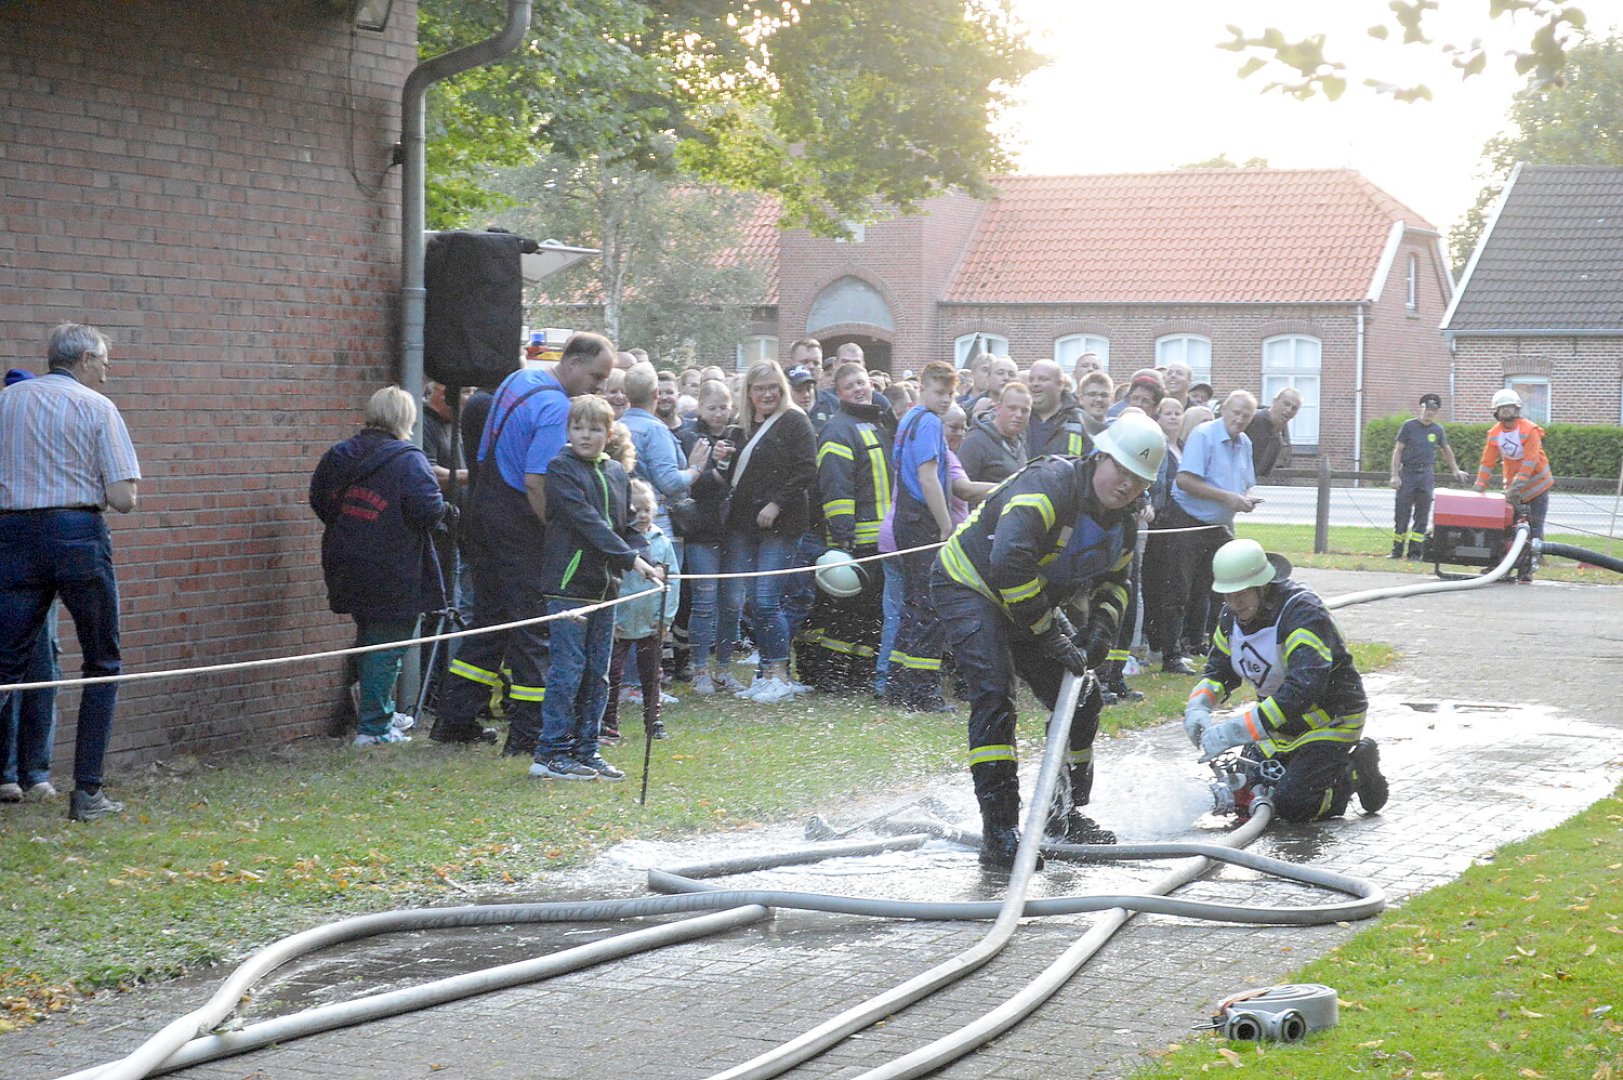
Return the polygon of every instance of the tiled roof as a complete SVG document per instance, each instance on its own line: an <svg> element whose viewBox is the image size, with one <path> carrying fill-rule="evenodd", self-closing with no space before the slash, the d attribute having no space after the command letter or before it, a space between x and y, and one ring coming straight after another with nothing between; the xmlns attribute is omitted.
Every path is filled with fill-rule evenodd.
<svg viewBox="0 0 1623 1080"><path fill-rule="evenodd" d="M1623 327L1623 167L1520 166L1491 229L1479 242L1479 249L1445 329L1452 331L1519 330L1617 330Z"/></svg>
<svg viewBox="0 0 1623 1080"><path fill-rule="evenodd" d="M963 302L1294 302L1355 301L1366 297L1393 222L1431 229L1425 220L1352 170L1249 169L1193 169L1159 173L1074 176L1009 176L996 179L999 195L984 211L976 234L944 300Z"/></svg>
<svg viewBox="0 0 1623 1080"><path fill-rule="evenodd" d="M743 226L743 236L739 246L717 252L717 263L724 265L730 262L741 261L761 272L764 279L764 299L760 302L764 306L776 306L779 302L779 274L780 234L778 223L783 210L776 200L767 196L754 196L750 216Z"/></svg>

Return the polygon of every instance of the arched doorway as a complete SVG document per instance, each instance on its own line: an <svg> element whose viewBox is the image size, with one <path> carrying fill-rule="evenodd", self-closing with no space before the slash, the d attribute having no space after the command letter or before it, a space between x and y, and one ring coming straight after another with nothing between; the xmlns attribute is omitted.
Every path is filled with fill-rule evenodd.
<svg viewBox="0 0 1623 1080"><path fill-rule="evenodd" d="M871 371L877 370L896 375L891 366L891 343L873 336L845 333L836 333L820 338L825 356L833 355L842 344L855 343L863 349L865 366Z"/></svg>
<svg viewBox="0 0 1623 1080"><path fill-rule="evenodd" d="M891 345L887 336L895 330L894 318L883 294L869 282L853 275L846 275L831 282L821 290L811 304L807 319L807 333L821 341L825 356L830 355L842 344L855 343L863 347L866 366L871 370L891 371Z"/></svg>

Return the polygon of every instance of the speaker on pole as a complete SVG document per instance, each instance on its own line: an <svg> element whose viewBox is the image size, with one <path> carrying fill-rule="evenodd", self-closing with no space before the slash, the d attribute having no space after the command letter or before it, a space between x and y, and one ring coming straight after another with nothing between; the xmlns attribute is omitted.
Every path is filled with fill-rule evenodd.
<svg viewBox="0 0 1623 1080"><path fill-rule="evenodd" d="M521 255L527 247L534 250L534 242L511 233L457 231L435 234L426 244L424 274L426 297L424 332L424 368L426 377L450 386L494 386L520 366L523 320Z"/></svg>

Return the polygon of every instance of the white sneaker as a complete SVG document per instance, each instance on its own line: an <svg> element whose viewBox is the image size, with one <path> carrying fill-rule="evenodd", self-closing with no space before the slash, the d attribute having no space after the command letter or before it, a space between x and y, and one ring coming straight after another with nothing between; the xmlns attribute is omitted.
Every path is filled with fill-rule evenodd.
<svg viewBox="0 0 1623 1080"><path fill-rule="evenodd" d="M742 683L728 671L724 670L713 676L713 685L719 690L731 691L735 693L745 689Z"/></svg>
<svg viewBox="0 0 1623 1080"><path fill-rule="evenodd" d="M18 783L9 782L0 785L0 802L11 803L20 803L23 798L23 791Z"/></svg>
<svg viewBox="0 0 1623 1080"><path fill-rule="evenodd" d="M760 654L757 649L740 660L736 660L735 663L743 664L753 668L759 666L760 662Z"/></svg>
<svg viewBox="0 0 1623 1080"><path fill-rule="evenodd" d="M358 734L353 741L353 745L357 747L367 747L407 743L412 742L412 737L392 729L381 735Z"/></svg>
<svg viewBox="0 0 1623 1080"><path fill-rule="evenodd" d="M716 684L711 675L707 673L696 675L692 685L695 694L702 695L714 695L717 690Z"/></svg>
<svg viewBox="0 0 1623 1080"><path fill-rule="evenodd" d="M391 730L398 732L404 732L409 730L414 727L416 722L415 718L408 714L396 712L391 719Z"/></svg>
<svg viewBox="0 0 1623 1080"><path fill-rule="evenodd" d="M799 695L811 693L814 689L810 686L790 679L787 684L793 695Z"/></svg>
<svg viewBox="0 0 1623 1080"><path fill-rule="evenodd" d="M660 702L662 706L670 706L678 704L680 699L676 696L662 691L660 694Z"/></svg>
<svg viewBox="0 0 1623 1080"><path fill-rule="evenodd" d="M40 801L52 799L58 797L58 792L49 781L41 781L28 787L24 792L24 798L31 801Z"/></svg>
<svg viewBox="0 0 1623 1080"><path fill-rule="evenodd" d="M749 700L763 704L779 703L793 698L795 694L787 680L772 677L755 680L748 692Z"/></svg>

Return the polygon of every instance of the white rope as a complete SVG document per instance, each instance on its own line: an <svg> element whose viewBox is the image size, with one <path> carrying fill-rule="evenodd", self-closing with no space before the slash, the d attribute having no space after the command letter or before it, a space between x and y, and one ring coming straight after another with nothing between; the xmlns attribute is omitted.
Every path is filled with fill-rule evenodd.
<svg viewBox="0 0 1623 1080"><path fill-rule="evenodd" d="M339 658L464 638L532 626L562 619L572 619L634 600L645 595L648 589L617 598L563 612L489 626L416 637L399 641L294 655L184 668L0 685L0 693L144 681L230 672ZM670 574L666 581L716 580L810 573L818 569L814 566L798 566L769 571L709 574L698 575ZM940 549L945 541L852 559L852 563L864 563ZM1216 524L1186 528L1148 531L1148 535L1201 531L1223 527ZM662 597L669 589L668 583L660 587Z"/></svg>

